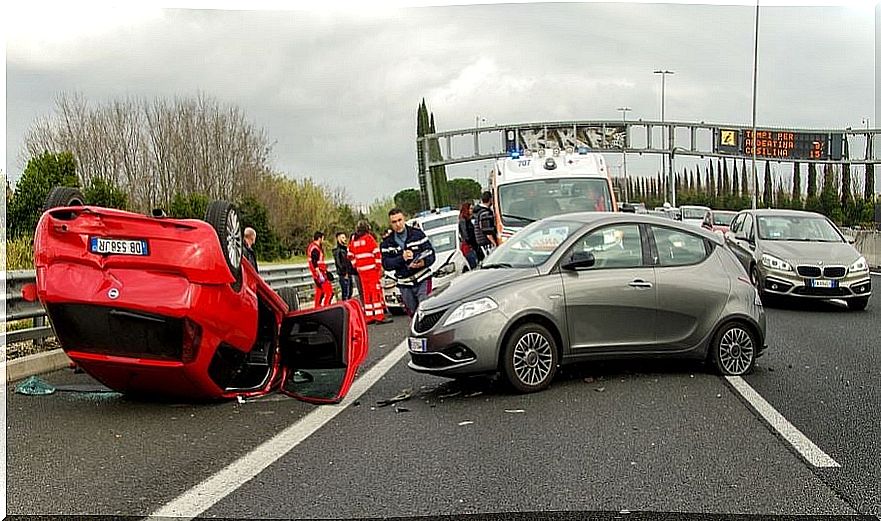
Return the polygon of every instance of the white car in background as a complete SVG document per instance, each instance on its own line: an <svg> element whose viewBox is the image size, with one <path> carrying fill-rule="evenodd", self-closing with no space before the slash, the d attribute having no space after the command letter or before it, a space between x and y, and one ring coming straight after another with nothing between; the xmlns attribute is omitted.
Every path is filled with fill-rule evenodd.
<svg viewBox="0 0 881 521"><path fill-rule="evenodd" d="M706 213L710 211L710 207L695 205L683 205L678 208L681 214L681 222L693 225L697 227L701 227L703 223Z"/></svg>
<svg viewBox="0 0 881 521"><path fill-rule="evenodd" d="M459 248L460 240L458 229L459 212L454 210L443 210L421 214L406 223L411 226L417 227L423 230L435 250L435 261L430 268L433 274L432 291L436 291L448 285L451 280L464 271L467 263ZM404 314L404 305L392 272L386 272L382 282L386 306L392 314Z"/></svg>

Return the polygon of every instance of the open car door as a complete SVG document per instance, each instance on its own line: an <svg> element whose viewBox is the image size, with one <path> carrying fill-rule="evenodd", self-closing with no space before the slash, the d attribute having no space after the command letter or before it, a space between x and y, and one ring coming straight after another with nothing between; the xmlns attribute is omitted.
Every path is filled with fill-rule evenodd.
<svg viewBox="0 0 881 521"><path fill-rule="evenodd" d="M368 346L367 330L364 315L357 301L348 300L317 310L290 311L282 321L279 337L279 351L283 374L281 389L283 393L303 401L316 404L337 403L343 399L353 383L357 369L366 357Z"/></svg>

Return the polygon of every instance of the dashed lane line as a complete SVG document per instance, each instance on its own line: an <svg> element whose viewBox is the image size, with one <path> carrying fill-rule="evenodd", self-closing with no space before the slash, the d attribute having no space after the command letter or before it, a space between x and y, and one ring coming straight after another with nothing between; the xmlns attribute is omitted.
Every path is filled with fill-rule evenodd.
<svg viewBox="0 0 881 521"><path fill-rule="evenodd" d="M841 466L793 425L744 380L738 376L727 376L726 379L731 385L767 422L775 430L806 460L815 467L824 468L836 468Z"/></svg>

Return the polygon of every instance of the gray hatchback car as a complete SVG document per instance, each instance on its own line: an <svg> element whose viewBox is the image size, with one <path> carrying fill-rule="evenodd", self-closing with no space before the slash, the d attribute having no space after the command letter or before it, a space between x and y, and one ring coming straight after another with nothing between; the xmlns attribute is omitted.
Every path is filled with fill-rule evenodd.
<svg viewBox="0 0 881 521"><path fill-rule="evenodd" d="M707 360L720 374L739 375L749 372L765 346L765 317L759 296L736 257L724 244L720 235L667 219L638 214L591 213L561 215L530 224L488 256L480 270L461 276L440 293L422 302L411 323L409 367L415 371L450 377L500 371L513 388L524 393L547 388L561 364L591 359L638 357L681 357Z"/></svg>

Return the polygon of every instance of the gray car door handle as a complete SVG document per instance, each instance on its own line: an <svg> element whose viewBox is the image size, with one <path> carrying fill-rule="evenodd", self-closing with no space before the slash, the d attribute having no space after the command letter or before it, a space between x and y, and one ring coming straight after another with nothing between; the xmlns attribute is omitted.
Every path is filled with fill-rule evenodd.
<svg viewBox="0 0 881 521"><path fill-rule="evenodd" d="M629 286L636 288L651 288L652 286L653 285L649 282L644 281L640 279L635 279L629 283Z"/></svg>

